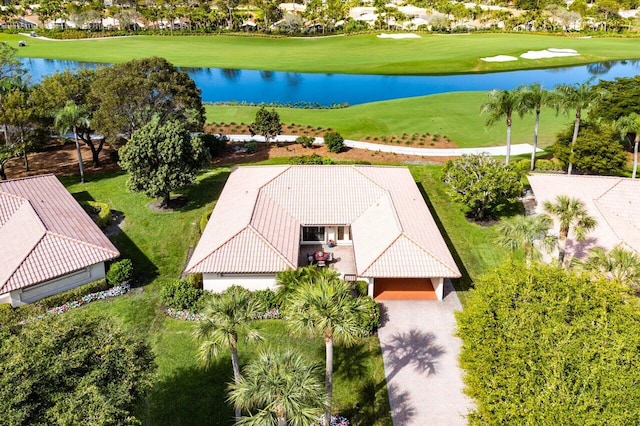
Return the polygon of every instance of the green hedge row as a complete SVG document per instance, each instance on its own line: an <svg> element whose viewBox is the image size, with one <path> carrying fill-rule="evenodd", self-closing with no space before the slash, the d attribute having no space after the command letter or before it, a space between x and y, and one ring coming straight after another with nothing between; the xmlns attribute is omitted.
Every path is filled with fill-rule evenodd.
<svg viewBox="0 0 640 426"><path fill-rule="evenodd" d="M80 203L83 208L89 213L97 225L101 228L103 228L110 224L112 220L112 215L111 210L108 204L106 203L94 201L87 201Z"/></svg>

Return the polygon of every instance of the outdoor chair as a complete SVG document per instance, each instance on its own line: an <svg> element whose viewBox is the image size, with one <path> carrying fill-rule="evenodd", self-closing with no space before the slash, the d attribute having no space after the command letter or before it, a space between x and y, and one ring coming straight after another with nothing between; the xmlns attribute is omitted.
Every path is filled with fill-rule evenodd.
<svg viewBox="0 0 640 426"><path fill-rule="evenodd" d="M326 265L326 264L325 260L318 260L317 262L317 266L320 267L325 267Z"/></svg>

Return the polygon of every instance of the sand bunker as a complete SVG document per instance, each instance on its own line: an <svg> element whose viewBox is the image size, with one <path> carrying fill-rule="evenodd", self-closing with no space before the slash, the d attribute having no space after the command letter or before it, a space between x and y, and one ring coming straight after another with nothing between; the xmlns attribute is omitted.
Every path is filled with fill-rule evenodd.
<svg viewBox="0 0 640 426"><path fill-rule="evenodd" d="M483 61L488 62L500 62L515 61L519 59L516 57L505 55L496 55L498 56L479 58Z"/></svg>
<svg viewBox="0 0 640 426"><path fill-rule="evenodd" d="M383 33L377 36L378 38L397 39L410 39L421 38L419 35L410 33L396 34L389 34Z"/></svg>
<svg viewBox="0 0 640 426"><path fill-rule="evenodd" d="M579 54L576 50L572 49L567 49L549 48L544 50L538 51L529 51L519 56L525 59L544 59L549 58L562 57L579 56Z"/></svg>

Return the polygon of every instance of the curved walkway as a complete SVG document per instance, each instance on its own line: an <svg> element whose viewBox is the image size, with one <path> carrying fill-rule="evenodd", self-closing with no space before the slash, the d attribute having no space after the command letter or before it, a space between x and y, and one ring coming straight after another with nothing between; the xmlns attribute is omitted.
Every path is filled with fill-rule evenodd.
<svg viewBox="0 0 640 426"><path fill-rule="evenodd" d="M479 154L486 153L492 156L506 156L506 146L483 147L469 148L423 148L407 147L383 144L379 144L345 139L344 143L346 147L381 152L430 157L452 157L473 154ZM254 136L238 134L226 135L231 141L246 142L253 140L257 142L265 142L262 136ZM529 144L511 144L511 153L512 156L532 153L533 147ZM293 135L279 135L273 140L279 142L295 142L297 136ZM320 145L325 142L322 137L316 137L313 144ZM543 152L538 147L537 152Z"/></svg>

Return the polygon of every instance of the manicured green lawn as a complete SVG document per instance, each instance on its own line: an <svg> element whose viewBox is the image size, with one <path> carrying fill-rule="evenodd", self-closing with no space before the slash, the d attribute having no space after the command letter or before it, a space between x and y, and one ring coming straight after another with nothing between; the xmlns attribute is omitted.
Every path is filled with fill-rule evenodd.
<svg viewBox="0 0 640 426"><path fill-rule="evenodd" d="M51 41L35 38L26 38L27 46L19 49L20 56L110 63L148 56L161 56L180 66L275 70L302 72L355 73L362 74L440 74L482 72L562 66L609 60L640 58L637 38L586 38L550 35L511 34L438 35L422 34L420 39L391 40L377 38L375 34L364 35L317 38L274 38L227 36L136 36L120 38L67 41ZM517 56L529 50L539 50L552 47L576 49L581 55L575 57L493 63L483 62L478 58L499 55ZM25 40L25 36L1 34L0 39L16 46L19 40Z"/></svg>
<svg viewBox="0 0 640 426"><path fill-rule="evenodd" d="M455 142L458 147L477 147L503 145L506 143L506 123L499 123L489 129L485 127L486 117L480 114L481 105L486 99L486 92L459 92L363 104L341 109L318 109L276 108L283 123L293 123L332 128L341 133L343 137L356 140L366 136L379 136L424 133L445 135ZM251 123L254 119L258 107L227 105L206 105L207 122ZM541 115L539 143L542 148L548 146L555 142L555 134L571 122L571 118L564 115L557 115L553 109L545 108ZM531 143L534 124L534 114L522 117L514 116L512 128L512 143Z"/></svg>

